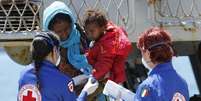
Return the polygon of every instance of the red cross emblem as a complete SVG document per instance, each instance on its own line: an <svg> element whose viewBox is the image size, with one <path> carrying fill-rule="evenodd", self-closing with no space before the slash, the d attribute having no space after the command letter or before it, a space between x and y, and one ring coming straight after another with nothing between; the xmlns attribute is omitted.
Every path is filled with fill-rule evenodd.
<svg viewBox="0 0 201 101"><path fill-rule="evenodd" d="M70 92L73 92L74 90L74 85L72 81L68 83L68 87Z"/></svg>
<svg viewBox="0 0 201 101"><path fill-rule="evenodd" d="M36 98L34 97L32 97L32 93L34 93L32 91L28 91L28 92L27 96L23 96L23 101L36 101Z"/></svg>
<svg viewBox="0 0 201 101"><path fill-rule="evenodd" d="M20 90L18 96L19 101L41 101L41 96L39 91L37 87L33 85L27 84L29 85L24 85Z"/></svg>
<svg viewBox="0 0 201 101"><path fill-rule="evenodd" d="M176 92L173 97L172 101L186 101L185 97L180 93L178 92Z"/></svg>

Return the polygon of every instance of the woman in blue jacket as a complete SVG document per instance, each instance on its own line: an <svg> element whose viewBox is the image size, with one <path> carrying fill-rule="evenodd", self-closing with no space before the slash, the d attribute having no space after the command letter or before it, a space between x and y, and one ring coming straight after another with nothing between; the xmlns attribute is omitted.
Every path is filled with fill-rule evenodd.
<svg viewBox="0 0 201 101"><path fill-rule="evenodd" d="M169 33L161 28L154 27L149 29L141 34L137 43L138 48L140 49L142 56L142 62L146 68L148 68L150 71L148 78L140 84L137 90L135 98L135 101L189 101L189 96L188 87L186 82L174 69L171 61L174 54L174 52L172 46L172 41ZM180 68L186 69L185 68L185 67L186 66Z"/></svg>
<svg viewBox="0 0 201 101"><path fill-rule="evenodd" d="M60 70L56 67L58 66L60 62L59 45L59 40L57 36L54 33L50 32L42 32L44 33L37 34L33 40L31 48L32 56L34 62L34 66L27 67L22 73L19 82L19 91L18 100L21 101L71 101L75 101L76 99L79 101L86 101L86 96L94 92L98 86L98 83L93 81L90 77L87 83L83 89L78 99L74 91L74 83L70 76L65 75L59 71Z"/></svg>

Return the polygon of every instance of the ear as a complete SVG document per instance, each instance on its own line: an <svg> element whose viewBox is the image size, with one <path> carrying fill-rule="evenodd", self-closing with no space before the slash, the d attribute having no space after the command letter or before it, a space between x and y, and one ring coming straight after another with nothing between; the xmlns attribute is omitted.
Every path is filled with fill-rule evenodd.
<svg viewBox="0 0 201 101"><path fill-rule="evenodd" d="M150 51L148 50L146 50L146 54L150 57Z"/></svg>
<svg viewBox="0 0 201 101"><path fill-rule="evenodd" d="M57 49L54 45L53 49L53 53L56 54L57 53Z"/></svg>
<svg viewBox="0 0 201 101"><path fill-rule="evenodd" d="M55 62L57 59L57 49L54 45L53 49L52 56Z"/></svg>
<svg viewBox="0 0 201 101"><path fill-rule="evenodd" d="M150 61L150 51L149 50L145 50L144 52L143 50L143 54L144 58L148 60L149 59Z"/></svg>

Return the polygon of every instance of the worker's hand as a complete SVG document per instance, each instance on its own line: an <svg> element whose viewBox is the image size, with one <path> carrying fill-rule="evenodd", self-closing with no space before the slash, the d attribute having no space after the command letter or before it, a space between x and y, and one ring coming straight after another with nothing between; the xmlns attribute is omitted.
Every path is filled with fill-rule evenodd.
<svg viewBox="0 0 201 101"><path fill-rule="evenodd" d="M82 91L88 92L86 93L89 95L95 92L95 91L98 87L98 85L99 85L97 80L92 77L91 76L88 80L88 81L85 85Z"/></svg>

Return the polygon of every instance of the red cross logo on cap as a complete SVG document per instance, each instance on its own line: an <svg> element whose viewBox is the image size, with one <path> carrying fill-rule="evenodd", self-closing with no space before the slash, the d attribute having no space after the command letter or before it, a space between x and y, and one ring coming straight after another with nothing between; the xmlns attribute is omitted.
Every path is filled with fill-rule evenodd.
<svg viewBox="0 0 201 101"><path fill-rule="evenodd" d="M24 85L20 90L18 96L19 101L41 101L41 96L39 91L37 87L33 85L27 84L28 85Z"/></svg>

